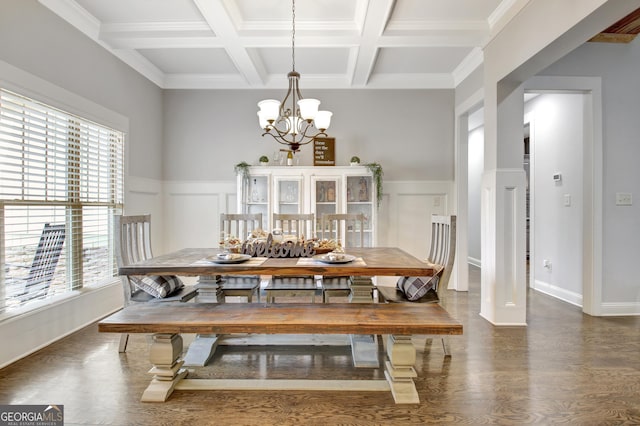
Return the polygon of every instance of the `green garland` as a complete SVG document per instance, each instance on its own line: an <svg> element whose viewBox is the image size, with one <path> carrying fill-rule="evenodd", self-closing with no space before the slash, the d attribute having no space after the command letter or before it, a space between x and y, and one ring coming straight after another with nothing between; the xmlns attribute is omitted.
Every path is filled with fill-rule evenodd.
<svg viewBox="0 0 640 426"><path fill-rule="evenodd" d="M365 166L372 174L376 189L377 208L379 208L382 200L383 190L383 171L382 166L378 163L373 162L365 164Z"/></svg>
<svg viewBox="0 0 640 426"><path fill-rule="evenodd" d="M243 184L248 184L250 173L249 174L249 169L250 165L246 162L244 161L235 165L234 168L236 175L241 175L243 179Z"/></svg>

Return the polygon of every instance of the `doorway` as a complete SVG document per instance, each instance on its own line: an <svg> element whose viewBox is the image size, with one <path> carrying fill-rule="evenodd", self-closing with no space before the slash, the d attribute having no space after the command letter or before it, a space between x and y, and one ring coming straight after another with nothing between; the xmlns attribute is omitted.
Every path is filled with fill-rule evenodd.
<svg viewBox="0 0 640 426"><path fill-rule="evenodd" d="M541 91L531 100L531 92L526 93L524 128L526 136L528 128L529 168L529 257L529 287L582 308L585 313L593 313L595 301L593 288L600 283L594 279L593 268L598 266L594 254L594 239L597 235L593 220L596 212L590 207L596 192L594 181L597 170L592 162L598 139L594 133L599 120L594 107L599 97L599 91L576 90ZM540 80L554 80L543 78L536 78L527 83L531 87Z"/></svg>

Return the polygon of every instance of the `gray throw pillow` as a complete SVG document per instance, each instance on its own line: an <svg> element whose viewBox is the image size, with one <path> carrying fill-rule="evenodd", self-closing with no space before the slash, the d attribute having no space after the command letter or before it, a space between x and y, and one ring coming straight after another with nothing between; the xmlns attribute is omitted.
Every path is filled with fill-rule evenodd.
<svg viewBox="0 0 640 426"><path fill-rule="evenodd" d="M177 276L171 275L158 276L156 275L152 275L148 276L131 277L132 281L137 287L156 298L164 298L170 296L175 292L183 288L184 284Z"/></svg>
<svg viewBox="0 0 640 426"><path fill-rule="evenodd" d="M401 291L402 291L409 301L416 301L422 297L431 289L436 289L440 278L436 276L431 277L427 276L422 277L401 277L398 281L396 287Z"/></svg>

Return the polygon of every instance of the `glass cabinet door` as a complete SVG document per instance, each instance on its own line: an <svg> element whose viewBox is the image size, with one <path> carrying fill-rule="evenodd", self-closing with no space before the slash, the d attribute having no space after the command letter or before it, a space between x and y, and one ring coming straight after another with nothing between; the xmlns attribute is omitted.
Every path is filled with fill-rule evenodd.
<svg viewBox="0 0 640 426"><path fill-rule="evenodd" d="M246 209L246 213L253 214L258 213L262 213L262 228L267 229L269 217L269 176L253 175L249 179L246 190L246 198L245 203Z"/></svg>
<svg viewBox="0 0 640 426"><path fill-rule="evenodd" d="M314 177L312 181L312 208L316 217L316 229L318 234L321 234L322 214L335 214L340 212L339 206L340 192L340 177Z"/></svg>
<svg viewBox="0 0 640 426"><path fill-rule="evenodd" d="M346 212L350 214L358 214L362 213L364 216L364 246L372 246L373 242L373 228L372 224L374 204L373 187L373 181L371 176L348 176L346 188Z"/></svg>
<svg viewBox="0 0 640 426"><path fill-rule="evenodd" d="M293 214L302 213L302 178L279 177L275 177L275 194L276 198L275 203L275 212L282 214Z"/></svg>

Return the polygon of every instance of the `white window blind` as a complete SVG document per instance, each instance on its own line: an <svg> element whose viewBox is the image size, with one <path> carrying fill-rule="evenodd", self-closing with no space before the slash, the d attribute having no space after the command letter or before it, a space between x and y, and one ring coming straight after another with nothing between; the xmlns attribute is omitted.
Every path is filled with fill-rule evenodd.
<svg viewBox="0 0 640 426"><path fill-rule="evenodd" d="M118 131L0 88L0 254L2 281L0 292L0 310L17 306L113 278L116 273L114 266L111 228L113 215L121 212L123 201L124 134ZM53 278L35 285L29 279L37 268L35 260L43 259L55 250L37 247L43 239L44 224L64 225L64 240L62 252L51 263L56 263Z"/></svg>

